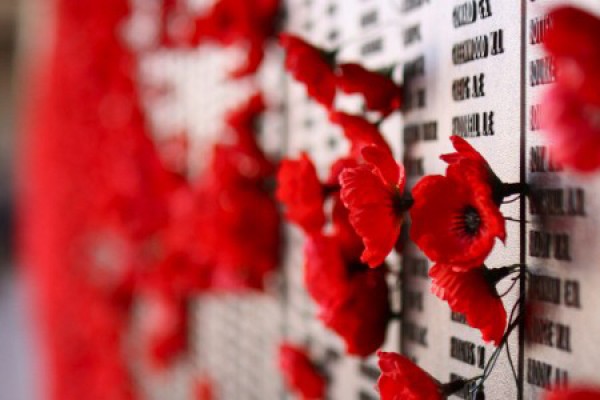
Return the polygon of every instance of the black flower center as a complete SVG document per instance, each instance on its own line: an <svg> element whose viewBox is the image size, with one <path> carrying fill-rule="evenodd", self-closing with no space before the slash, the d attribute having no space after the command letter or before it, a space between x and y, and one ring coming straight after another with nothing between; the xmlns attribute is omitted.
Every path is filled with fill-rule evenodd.
<svg viewBox="0 0 600 400"><path fill-rule="evenodd" d="M396 187L394 194L392 198L392 205L394 212L397 216L401 215L412 207L414 201L410 193L403 193L402 195Z"/></svg>
<svg viewBox="0 0 600 400"><path fill-rule="evenodd" d="M481 218L478 212L475 208L471 206L467 206L463 212L463 226L464 230L467 234L471 236L475 236L479 233L481 225Z"/></svg>

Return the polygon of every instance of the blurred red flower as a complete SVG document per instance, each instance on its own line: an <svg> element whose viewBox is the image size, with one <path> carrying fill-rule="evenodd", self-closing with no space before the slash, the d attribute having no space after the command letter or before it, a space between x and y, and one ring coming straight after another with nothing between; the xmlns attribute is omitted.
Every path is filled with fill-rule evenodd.
<svg viewBox="0 0 600 400"><path fill-rule="evenodd" d="M349 209L350 222L363 241L365 249L360 259L371 267L375 267L382 264L393 248L399 236L404 212L410 207L410 202L403 198L405 179L403 167L395 162L388 149L371 145L363 148L362 153L366 163L352 168L347 168L340 174L341 198L345 205Z"/></svg>
<svg viewBox="0 0 600 400"><path fill-rule="evenodd" d="M290 343L285 342L280 345L279 352L279 365L286 383L290 390L299 395L302 400L320 400L325 398L327 381L309 357L306 350Z"/></svg>
<svg viewBox="0 0 600 400"><path fill-rule="evenodd" d="M298 160L282 160L279 171L277 175L277 186L276 197L286 208L286 219L299 225L305 232L310 233L320 231L325 222L325 217L323 209L324 205L324 197L323 188L320 182L315 168L309 157L303 152Z"/></svg>
<svg viewBox="0 0 600 400"><path fill-rule="evenodd" d="M387 332L387 328L391 315L391 309L389 297L389 291L386 279L386 268L370 269L365 265L360 263L346 264L347 281L346 295L337 299L330 306L320 308L319 317L325 325L334 331L344 340L348 354L363 357L369 356L383 345Z"/></svg>
<svg viewBox="0 0 600 400"><path fill-rule="evenodd" d="M213 381L209 377L205 375L201 375L196 381L194 385L194 389L193 391L194 395L193 400L215 400L216 396Z"/></svg>
<svg viewBox="0 0 600 400"><path fill-rule="evenodd" d="M381 373L377 386L382 400L396 400L400 399L409 400L442 400L446 397L443 396L439 383L419 367L407 358L399 354L379 351L378 354Z"/></svg>
<svg viewBox="0 0 600 400"><path fill-rule="evenodd" d="M294 79L306 86L307 91L309 96L319 103L329 109L332 105L335 97L336 89L336 78L334 74L332 57L333 55L313 46L297 36L289 33L282 33L280 36L280 43L286 52L285 69L293 75Z"/></svg>
<svg viewBox="0 0 600 400"><path fill-rule="evenodd" d="M344 341L349 354L365 357L371 354L383 344L391 314L391 308L389 300L389 292L385 276L386 268L372 270L357 260L350 261L344 260L337 237L314 235L308 239L305 249L305 286L319 307L319 317L326 326L338 334Z"/></svg>
<svg viewBox="0 0 600 400"><path fill-rule="evenodd" d="M556 82L565 89L573 92L585 103L600 107L600 78L597 73L600 62L600 47L597 39L600 34L600 18L582 9L571 6L562 6L551 10L552 25L544 37L544 46L549 53L554 56L558 73Z"/></svg>
<svg viewBox="0 0 600 400"><path fill-rule="evenodd" d="M546 95L543 102L543 122L548 134L549 141L553 155L558 162L579 172L591 172L600 168L600 78L597 72L600 67L600 46L597 41L600 34L600 19L584 10L569 6L555 8L551 13L552 26L545 35L544 44L556 63L557 83Z"/></svg>
<svg viewBox="0 0 600 400"><path fill-rule="evenodd" d="M362 150L365 146L374 145L381 147L391 153L389 146L383 137L377 125L370 122L362 117L348 114L343 112L335 111L329 112L329 118L331 122L341 127L344 135L349 140L351 147L350 156L358 161L362 161Z"/></svg>
<svg viewBox="0 0 600 400"><path fill-rule="evenodd" d="M466 271L455 271L451 265L437 264L431 268L429 274L432 279L432 292L441 299L447 302L453 311L464 315L469 326L480 330L484 341L491 342L498 346L502 340L507 324L507 316L506 311L495 287L495 282L491 282L488 278L489 274L485 274L490 271L484 266Z"/></svg>
<svg viewBox="0 0 600 400"><path fill-rule="evenodd" d="M555 389L547 393L544 398L546 400L600 400L600 388L593 387L589 386L575 386L567 388L561 388Z"/></svg>
<svg viewBox="0 0 600 400"><path fill-rule="evenodd" d="M343 92L351 94L361 94L364 98L366 108L371 111L376 111L381 113L382 117L386 117L394 111L400 110L402 103L402 87L398 85L389 77L379 72L371 71L356 63L346 63L338 66L339 72L337 82L338 86Z"/></svg>
<svg viewBox="0 0 600 400"><path fill-rule="evenodd" d="M148 308L144 315L143 326L143 336L146 341L146 354L152 366L159 369L166 368L187 349L188 341L188 329L187 302L184 300L158 294L149 296L147 304Z"/></svg>
<svg viewBox="0 0 600 400"><path fill-rule="evenodd" d="M237 45L247 50L246 56L243 63L230 72L229 77L233 79L245 77L255 73L261 64L264 57L264 49L266 41L274 35L280 4L280 0L262 0L241 2L237 0L219 0L204 14L196 18L194 31L190 38L190 44L194 45L211 40L225 46Z"/></svg>
<svg viewBox="0 0 600 400"><path fill-rule="evenodd" d="M494 200L492 188L488 181L481 181L481 168L475 167L475 163L468 160L451 164L448 168L446 176L434 175L425 177L417 183L412 192L414 204L410 210L412 224L410 231L411 238L427 256L436 263L451 264L457 269L479 268L492 250L496 237L504 241L506 236L505 220Z"/></svg>
<svg viewBox="0 0 600 400"><path fill-rule="evenodd" d="M314 301L321 307L327 307L346 295L347 287L347 277L346 266L340 253L340 249L338 244L336 238L324 235L319 233L307 237L304 248L305 265L304 268L304 281L306 289Z"/></svg>
<svg viewBox="0 0 600 400"><path fill-rule="evenodd" d="M548 139L551 147L552 156L556 162L580 172L592 172L600 168L600 107L587 103L576 93L557 85L549 90L544 96L544 126L547 130Z"/></svg>

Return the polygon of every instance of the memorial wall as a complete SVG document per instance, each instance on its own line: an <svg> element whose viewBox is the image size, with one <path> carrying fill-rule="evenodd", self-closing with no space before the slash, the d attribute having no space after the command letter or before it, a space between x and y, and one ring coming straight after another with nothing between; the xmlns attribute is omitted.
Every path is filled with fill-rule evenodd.
<svg viewBox="0 0 600 400"><path fill-rule="evenodd" d="M336 112L359 116L380 132L405 173L405 193L412 193L398 239L394 239L384 266L369 268L363 263L355 273L386 281L390 308L383 351L402 354L441 383L458 382L448 399L544 399L548 389L580 384L600 386L600 348L596 342L600 327L600 240L600 171L555 159L547 127L564 126L569 105L549 100L562 73L568 76L570 64L545 51L545 38L555 25L548 12L558 6L573 5L600 17L600 3L592 0L286 0L277 21L279 30L294 34L323 51L321 57L335 57L335 64L356 63L402 86L402 104L386 113L370 109L359 92L339 90L327 108L294 73L294 68L310 67L312 58L305 52L296 64L290 63L291 46L280 46L273 35L264 44L264 60L254 76L231 80L231 67L245 62L246 50L218 40L182 44L156 40L163 10L170 4L170 35L180 39L193 30L186 16L206 13L215 2L204 0L170 1L131 0L131 12L121 31L137 61L135 73L140 94L140 106L154 145L174 156L189 183L211 173L214 143L227 144L228 115L259 90L267 104L258 124L258 141L268 159L279 164L306 157L313 162L325 195L323 236L338 234L336 207L348 204L343 181L330 168L349 154L365 166L369 162ZM158 371L136 356L129 360L139 397L153 399L188 399L269 400L298 398L280 372L279 347L284 341L303 347L326 381L324 398L346 400L386 399L376 385L381 373L376 351L348 353L349 345L327 321L328 306L307 287L307 265L320 244L305 227L286 218L289 206L275 188L282 185L282 176L274 172L262 183L270 186L283 216L278 272L265 275L260 291L245 291L220 276L215 290L186 291L187 350ZM430 272L435 264L424 252L432 242L414 243L418 221L419 182L430 175L450 175L448 164L439 155L454 153L452 136L462 138L481 154L498 179L490 185L504 222L503 233L492 233L491 252L476 265L448 266L454 273L479 274L474 279L492 279L492 298L505 309L506 323L498 336L484 330L495 323L490 301L473 297L466 314L453 311L443 296L475 296L475 281L432 292ZM145 317L153 311L147 295L134 303L127 339L135 350L143 344ZM576 133L559 143L564 158L594 157L593 139L580 145ZM385 288L372 289L356 320L375 326L374 316ZM560 45L592 60L583 28ZM453 182L446 192L437 191L439 207L454 203L460 189ZM256 216L240 242L267 234ZM486 216L476 212L476 229L494 230ZM198 394L198 377L211 382L211 396ZM574 73L571 84L594 88L593 82ZM196 231L196 242L217 243L207 231ZM327 76L312 76L319 92L326 92ZM296 195L301 197L309 185L298 177ZM429 213L432 226L445 223L437 211ZM579 113L595 122L594 106ZM337 258L325 258L319 268L333 267ZM212 192L199 190L200 208ZM258 205L248 205L245 213L260 215ZM591 146L575 155L564 155L577 146ZM179 143L185 143L185 153L169 153ZM489 278L491 271L506 271L501 279ZM394 399L428 398L399 393ZM371 220L371 226L385 228L385 221ZM338 190L341 181L341 199L326 190ZM467 247L455 260L475 250ZM229 171L216 171L217 180ZM584 129L572 116L573 126ZM600 55L600 35L595 44ZM449 264L440 258L437 265Z"/></svg>

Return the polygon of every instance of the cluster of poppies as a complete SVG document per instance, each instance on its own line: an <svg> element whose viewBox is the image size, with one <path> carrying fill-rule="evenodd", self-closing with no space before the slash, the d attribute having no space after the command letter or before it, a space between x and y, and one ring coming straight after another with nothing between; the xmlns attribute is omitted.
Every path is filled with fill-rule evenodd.
<svg viewBox="0 0 600 400"><path fill-rule="evenodd" d="M308 44L299 37L289 34L282 34L279 41L286 51L285 65L295 79L305 85L309 94L328 109L330 121L339 126L351 144L350 152L334 162L326 179L321 182L313 163L305 153L298 159L282 160L278 175L277 199L284 205L287 219L300 227L308 235L304 249L306 261L304 272L306 288L319 309L319 317L325 325L338 334L344 341L349 354L368 357L384 343L388 323L392 315L386 276L387 267L382 257L373 265L380 268L370 268L368 264L374 260L364 258L363 254L368 251L352 224L352 216L348 211L340 184L340 173L352 167L364 166L371 155L363 155L362 149L367 145L376 144L374 151L386 152L391 159L391 150L375 124L360 116L347 114L334 108L334 99L337 91L363 95L365 108L378 113L384 118L401 105L402 90L391 78L376 71L370 71L357 64L335 64L335 52L328 52Z"/></svg>
<svg viewBox="0 0 600 400"><path fill-rule="evenodd" d="M251 1L227 0L219 0L211 4L208 9L199 14L193 11L188 1L180 0L163 0L161 12L161 25L159 42L163 48L193 48L205 43L213 43L219 46L235 46L244 49L246 53L243 64L230 71L229 76L234 79L251 76L258 71L264 57L266 44L273 36L276 30L280 16L281 0L255 0Z"/></svg>
<svg viewBox="0 0 600 400"><path fill-rule="evenodd" d="M560 164L577 172L588 173L596 171L600 168L600 126L599 122L600 108L600 78L597 73L600 62L600 48L597 43L600 32L600 18L578 8L567 6L554 9L551 13L552 27L544 37L544 46L555 62L556 82L546 94L542 104L543 120L554 159Z"/></svg>
<svg viewBox="0 0 600 400"><path fill-rule="evenodd" d="M406 214L410 215L410 238L434 264L429 272L433 293L448 304L452 311L464 315L467 324L481 332L483 340L501 348L518 322L519 316L509 321L501 297L495 288L499 281L520 270L521 266L488 267L486 262L497 240L506 240L506 220L499 208L513 195L528 195L527 185L503 183L484 158L465 140L456 136L451 137L455 152L440 157L447 164L445 175L424 176L409 192L405 187L404 167L396 162L378 127L363 116L341 113L334 108L336 91L363 95L365 110L378 112L384 118L401 106L401 88L383 72L368 70L356 64L336 64L337 51L321 49L291 34L282 34L280 41L286 52L286 68L296 81L305 86L308 95L328 110L331 122L340 125L350 144L350 152L333 163L328 178L320 182L314 164L305 153L298 159L283 160L279 171L277 197L285 207L287 219L301 228L306 235L304 276L307 290L319 308L319 319L345 341L349 354L363 356L371 355L383 342L391 313L385 286L385 259L395 249L400 250L400 233ZM561 7L552 13L553 25L545 45L557 58L560 74L556 87L549 93L547 102L556 112L548 114L555 147L558 160L582 172L600 167L600 159L597 155L600 141L596 122L598 93L593 70L600 60L600 52L596 40L600 31L600 20L578 9ZM441 385L407 359L397 354L379 353L382 375L377 386L383 399L403 398L440 399L463 388L470 381L462 381ZM479 389L487 376L474 378Z"/></svg>
<svg viewBox="0 0 600 400"><path fill-rule="evenodd" d="M276 167L257 143L258 122L266 104L260 92L227 113L221 144L214 145L207 167L193 178L187 168L187 141L162 149L153 141L141 102L138 74L138 56L127 45L119 29L131 14L128 0L109 0L105 2L56 0L56 42L40 67L35 69L27 122L28 138L25 149L22 184L23 263L31 267L31 280L36 286L40 321L48 356L50 397L60 399L134 399L139 395L131 371L131 355L145 359L152 367L165 368L182 355L188 347L190 297L207 292L263 291L267 278L278 267L280 244L278 207L271 193ZM201 17L204 38L212 38L224 45L250 40L250 52L261 55L233 74L247 76L258 67L266 40L275 25L279 1L236 2L220 0ZM214 392L209 376L202 374L195 385L196 398L206 400L213 398ZM172 22L180 2L165 0L162 10L165 20ZM170 29L165 26L160 50L169 45ZM139 338L132 348L128 342L132 332Z"/></svg>
<svg viewBox="0 0 600 400"><path fill-rule="evenodd" d="M463 139L452 137L456 152L441 157L448 165L446 175L426 176L410 192L406 191L404 168L394 160L391 150L376 125L362 116L345 114L332 108L336 88L362 94L367 109L387 98L388 104L379 109L384 117L399 106L401 98L400 87L380 73L357 67L351 70L362 70L361 75L344 75L347 69L333 65L332 55L309 44L294 36L285 34L281 41L287 51L286 66L295 79L306 85L309 94L327 94L327 98L317 97L316 101L328 107L331 121L340 125L351 146L348 154L334 162L327 180L320 182L313 164L305 153L296 160L283 160L279 171L277 197L285 206L287 219L301 227L307 236L305 248L305 284L308 292L319 307L319 318L345 341L349 355L368 356L382 346L391 312L385 275L386 269L385 260L389 253L400 247L400 234L406 212L411 212L410 237L436 265L431 270L434 293L447 302L453 310L465 315L468 324L481 330L484 339L499 345L505 332L507 316L501 300L495 289L495 284L511 272L510 268L489 270L484 264L497 238L505 240L505 220L499 209L504 198L520 191L520 186L502 183L482 156ZM371 81L388 80L389 93L377 92L377 102L369 80L362 79L367 73ZM333 92L323 90L323 79L334 81ZM306 60L314 60L319 73L308 75L311 65ZM332 203L326 217L325 208L328 197ZM301 56L306 61L302 64L296 62Z"/></svg>
<svg viewBox="0 0 600 400"><path fill-rule="evenodd" d="M327 109L330 122L340 127L350 144L349 152L334 162L326 178L322 180L308 154L282 161L278 169L257 143L257 125L266 103L258 92L227 114L222 140L212 148L207 167L194 177L188 177L185 142L172 153L156 147L151 138L139 99L136 57L124 43L117 29L129 15L128 0L90 1L56 0L56 43L34 75L37 84L28 113L28 139L22 190L23 258L38 291L38 306L51 365L53 399L135 399L136 391L124 345L130 329L134 307L141 303L142 351L154 366L167 367L187 349L189 299L206 291L264 291L266 279L277 269L280 249L280 219L275 198L285 207L285 216L306 234L304 276L305 287L318 309L318 318L344 341L348 354L365 357L375 353L384 343L388 324L395 316L390 303L386 258L395 249L400 251L402 223L410 216L410 237L435 265L431 269L432 291L489 341L501 348L515 325L508 317L495 285L521 267L489 267L485 263L497 240L506 240L505 219L499 208L508 196L527 193L526 186L503 183L482 156L462 138L451 137L456 152L440 156L447 165L444 175L426 176L408 191L403 166L396 162L378 124L402 106L402 87L392 79L393 68L374 72L356 63L336 63L337 51L318 48L293 35L281 34L280 43L286 52L285 67L315 101ZM553 25L544 44L556 58L560 75L546 99L547 123L556 160L579 171L593 171L600 166L597 114L600 98L594 71L600 60L600 20L574 7L554 10ZM267 43L277 29L280 0L217 0L201 14L193 13L183 0L163 0L161 9L160 48L191 47L210 42L223 46L242 46L248 51L244 64L231 71L230 78L250 77L260 66ZM381 375L378 385L382 398L443 399L472 381L439 383L402 355L379 352ZM280 348L280 365L289 386L307 400L325 397L326 377L303 349L287 343ZM338 93L361 95L365 112L379 117L379 123L335 108ZM599 392L584 388L554 392L548 400L599 399ZM214 398L210 376L201 375L195 385L196 398L204 400ZM271 188L276 177L277 187L274 197Z"/></svg>

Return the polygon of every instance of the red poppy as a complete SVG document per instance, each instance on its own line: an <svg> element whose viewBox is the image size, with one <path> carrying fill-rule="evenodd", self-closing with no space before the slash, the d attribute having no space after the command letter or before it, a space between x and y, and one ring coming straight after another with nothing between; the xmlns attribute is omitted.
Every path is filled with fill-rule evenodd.
<svg viewBox="0 0 600 400"><path fill-rule="evenodd" d="M361 117L348 114L343 112L335 111L329 113L329 120L342 128L344 135L350 142L351 148L350 153L353 158L358 161L362 160L362 156L361 152L364 146L375 145L387 150L391 153L389 146L383 137L377 125L372 123Z"/></svg>
<svg viewBox="0 0 600 400"><path fill-rule="evenodd" d="M507 324L507 314L495 287L495 283L486 278L487 268L483 266L466 271L455 271L451 265L437 264L430 270L429 274L432 279L432 292L441 299L447 302L453 311L464 315L469 326L480 330L484 341L491 342L498 346L502 340Z"/></svg>
<svg viewBox="0 0 600 400"><path fill-rule="evenodd" d="M471 162L458 162L447 169L447 176L434 175L423 178L414 188L412 192L414 203L410 211L412 224L410 231L411 238L430 259L437 263L454 265L456 269L476 268L482 265L494 246L496 237L504 241L506 236L505 220L494 200L491 185L481 180L481 175Z"/></svg>
<svg viewBox="0 0 600 400"><path fill-rule="evenodd" d="M277 199L286 206L286 218L291 221L299 225L305 232L310 233L318 231L322 228L325 222L323 188L318 178L316 170L310 158L304 153L302 153L299 160L282 160L277 177L278 184L276 194Z"/></svg>
<svg viewBox="0 0 600 400"><path fill-rule="evenodd" d="M211 211L210 222L204 230L211 230L214 244L210 250L215 260L215 267L213 273L213 286L224 289L251 289L262 290L265 278L277 268L280 254L279 219L276 204L266 191L251 186L247 187L231 186L226 188L220 188L214 195L215 208ZM200 236L205 239L209 234ZM205 243L204 248L208 247L209 243Z"/></svg>
<svg viewBox="0 0 600 400"><path fill-rule="evenodd" d="M350 221L350 216L349 211L344 204L338 191L332 195L332 207L331 218L333 233L339 244L342 256L346 262L353 262L359 259L364 250L364 246L361 238L356 232Z"/></svg>
<svg viewBox="0 0 600 400"><path fill-rule="evenodd" d="M202 374L196 381L193 389L194 396L194 400L215 400L216 397L213 382L208 376Z"/></svg>
<svg viewBox="0 0 600 400"><path fill-rule="evenodd" d="M544 100L544 127L546 128L553 158L558 163L580 172L592 172L600 168L600 125L597 120L600 113L600 107L585 102L575 92L564 89L560 84L547 91Z"/></svg>
<svg viewBox="0 0 600 400"><path fill-rule="evenodd" d="M443 394L439 383L423 370L407 358L396 353L378 351L380 374L377 386L382 400L442 400L446 398Z"/></svg>
<svg viewBox="0 0 600 400"><path fill-rule="evenodd" d="M386 279L386 268L370 269L365 265L357 262L351 264L346 263L346 271L348 278L345 296L338 298L333 304L320 309L319 317L326 326L338 334L345 342L347 354L362 357L367 357L381 347L385 341L387 329L391 314L391 308L389 300L389 291Z"/></svg>
<svg viewBox="0 0 600 400"><path fill-rule="evenodd" d="M359 165L355 159L346 157L336 160L331 167L329 176L326 181L326 189L332 198L333 203L331 215L331 219L334 235L338 240L343 256L346 261L353 261L358 259L364 248L361 238L357 235L349 220L349 212L341 200L339 191L340 187L339 182L339 176L344 169Z"/></svg>
<svg viewBox="0 0 600 400"><path fill-rule="evenodd" d="M372 269L356 260L348 261L344 258L337 238L323 235L313 235L308 239L305 249L305 284L309 293L319 307L319 317L327 327L334 331L344 340L348 353L364 357L370 355L382 345L384 341L391 312L388 286L385 278L386 268Z"/></svg>
<svg viewBox="0 0 600 400"><path fill-rule="evenodd" d="M338 86L343 92L351 94L359 93L364 97L365 105L368 110L380 112L384 118L394 111L399 110L402 104L402 87L398 85L389 77L384 74L369 70L358 64L352 63L340 64L337 82Z"/></svg>
<svg viewBox="0 0 600 400"><path fill-rule="evenodd" d="M163 368L167 367L179 356L186 350L188 341L187 332L187 324L188 320L187 313L187 303L183 300L154 294L149 298L150 302L147 303L149 309L145 316L146 320L143 321L147 344L147 353L149 360L154 367L159 368Z"/></svg>
<svg viewBox="0 0 600 400"><path fill-rule="evenodd" d="M309 44L299 37L288 33L282 33L280 36L280 43L286 52L285 68L290 72L297 81L305 85L309 96L319 103L328 108L331 108L335 97L336 89L336 78L334 74L332 58L335 54L326 52Z"/></svg>
<svg viewBox="0 0 600 400"><path fill-rule="evenodd" d="M250 1L241 2L237 0L220 0L215 2L209 11L195 20L195 30L189 43L196 44L209 40L215 41L224 46L236 45L243 46L248 50L244 62L228 75L233 79L245 77L256 72L263 60L265 43L274 33L280 4L280 0L272 0Z"/></svg>
<svg viewBox="0 0 600 400"><path fill-rule="evenodd" d="M545 35L544 43L547 50L554 58L558 72L556 86L549 90L544 99L544 126L547 130L553 155L558 162L579 172L591 172L600 168L600 127L598 121L600 113L600 80L597 71L600 66L600 50L597 39L600 34L600 19L584 10L569 6L555 8L551 13L552 27Z"/></svg>
<svg viewBox="0 0 600 400"><path fill-rule="evenodd" d="M327 383L325 378L310 359L306 350L302 348L289 343L281 343L279 350L279 364L286 383L290 390L297 394L304 400L319 400L325 398L326 387Z"/></svg>
<svg viewBox="0 0 600 400"><path fill-rule="evenodd" d="M555 58L558 74L558 84L567 90L571 91L585 103L600 107L600 78L597 73L600 63L600 47L597 39L600 35L600 18L580 8L569 6L555 8L550 14L553 24L544 37L544 45L547 51Z"/></svg>
<svg viewBox="0 0 600 400"><path fill-rule="evenodd" d="M547 393L544 398L546 400L600 400L600 388L593 387L589 386L574 386L576 387L562 388L555 389Z"/></svg>
<svg viewBox="0 0 600 400"><path fill-rule="evenodd" d="M405 183L404 168L396 163L387 149L370 145L363 148L362 155L367 163L353 168L347 168L340 174L341 198L350 213L350 222L363 241L365 249L361 257L361 261L365 262L372 268L382 264L393 248L399 236L404 212L410 207L410 202L402 198Z"/></svg>
<svg viewBox="0 0 600 400"><path fill-rule="evenodd" d="M447 173L454 169L458 169L457 173L468 174L489 184L493 191L500 190L502 183L492 170L485 158L470 145L466 140L459 136L453 135L450 139L456 152L441 155L440 158L448 164Z"/></svg>
<svg viewBox="0 0 600 400"><path fill-rule="evenodd" d="M340 248L336 238L320 234L316 234L308 237L305 244L304 251L305 262L304 273L304 280L306 289L314 301L321 307L327 307L345 296L347 291L347 277L346 266L340 252Z"/></svg>
<svg viewBox="0 0 600 400"><path fill-rule="evenodd" d="M237 133L246 133L248 132L254 134L256 131L256 123L261 114L265 111L266 107L265 101L262 93L258 92L252 95L244 102L243 102L234 109L228 112L225 119L226 124ZM255 135L251 135L252 138Z"/></svg>

